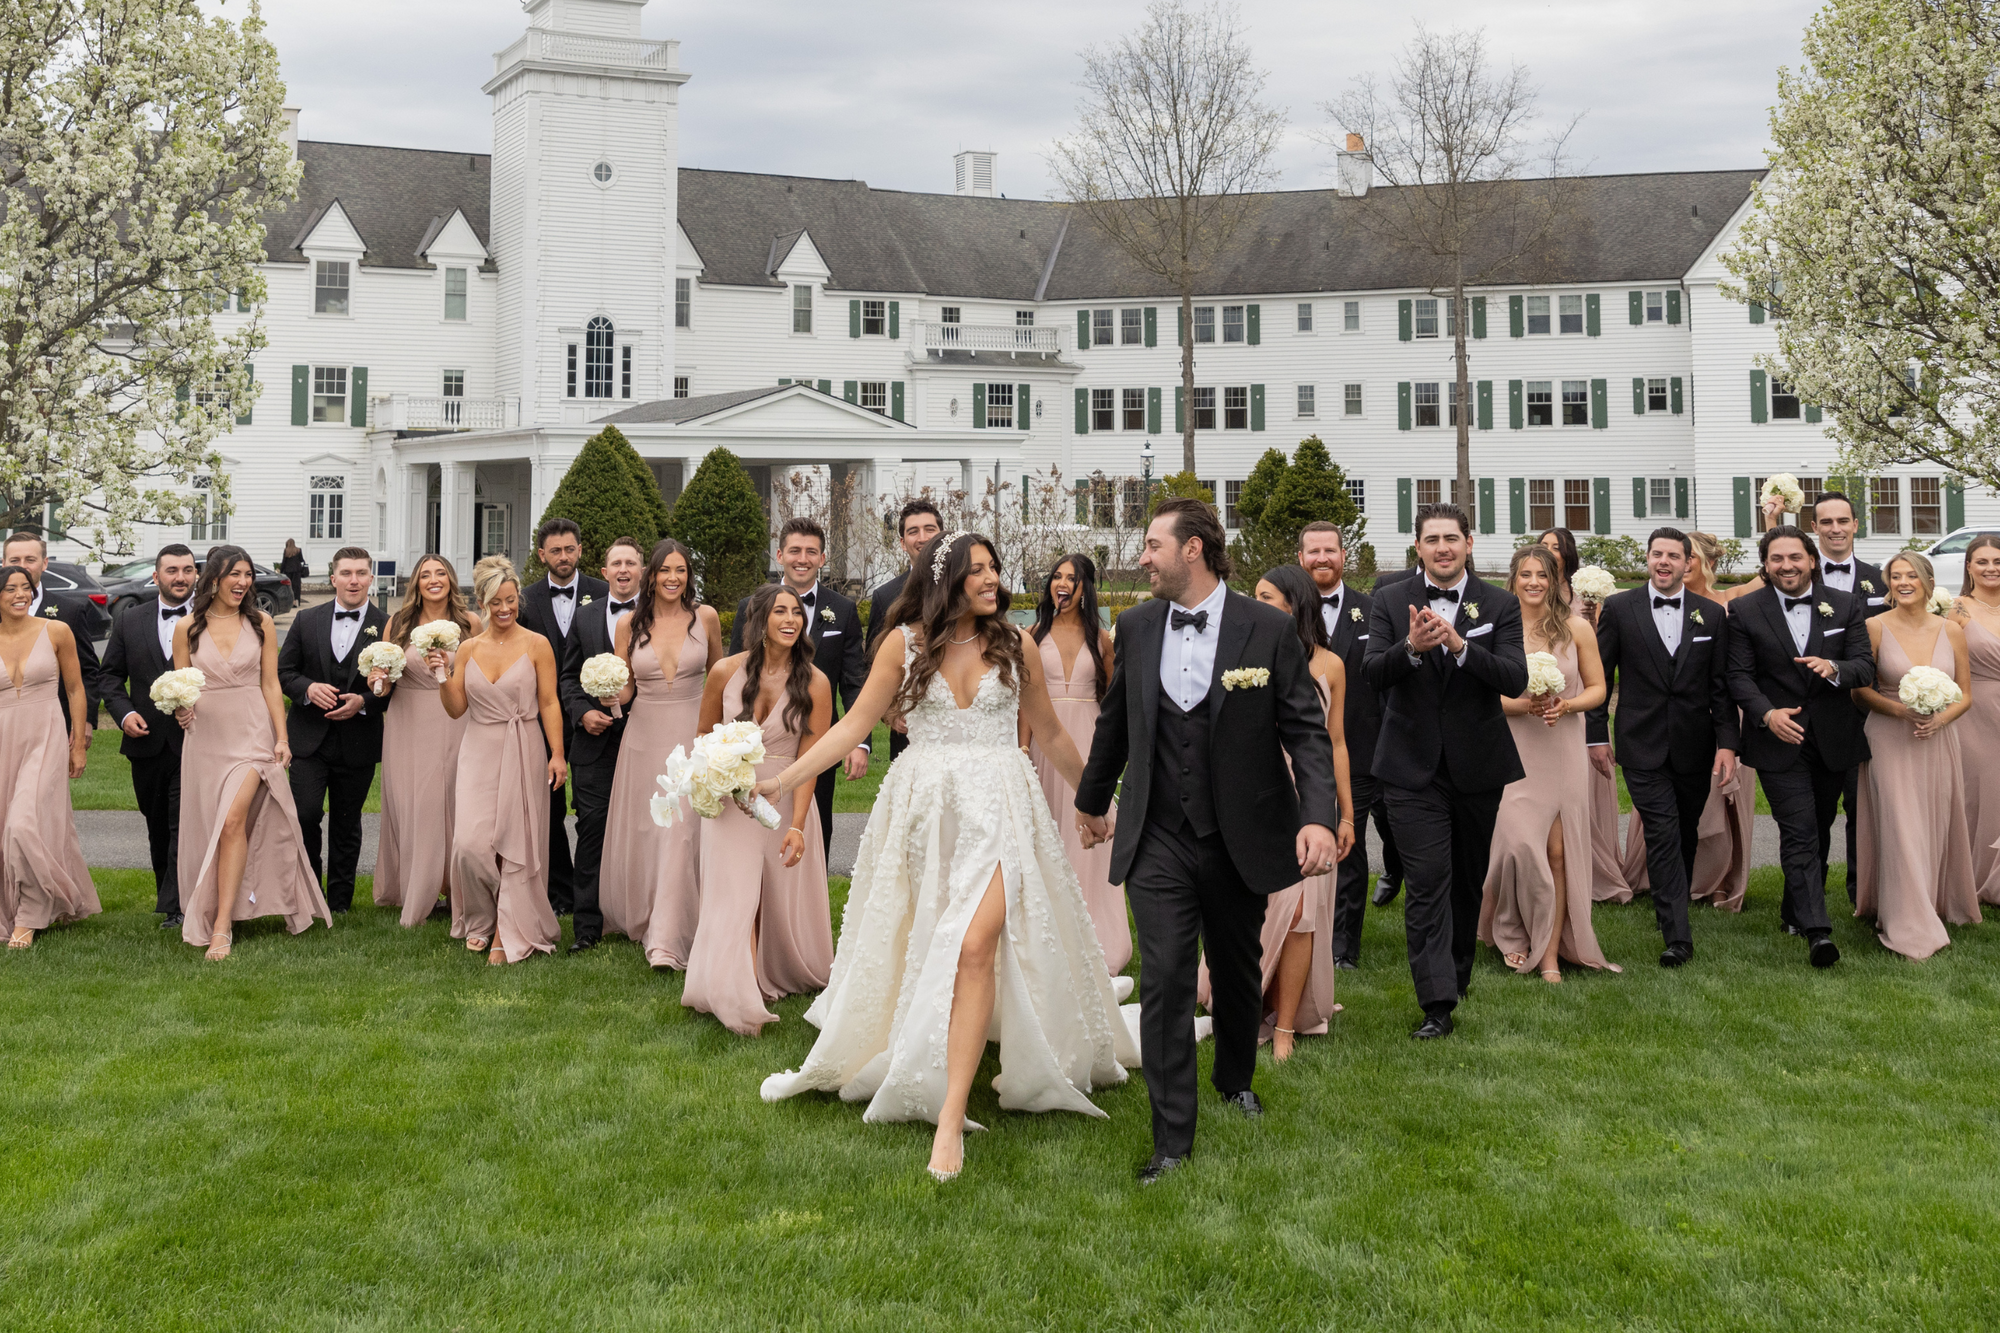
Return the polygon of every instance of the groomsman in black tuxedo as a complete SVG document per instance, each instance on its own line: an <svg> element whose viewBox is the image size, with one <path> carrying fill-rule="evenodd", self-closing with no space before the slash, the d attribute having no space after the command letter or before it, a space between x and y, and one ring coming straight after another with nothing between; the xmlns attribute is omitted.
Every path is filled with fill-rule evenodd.
<svg viewBox="0 0 2000 1333"><path fill-rule="evenodd" d="M1648 538L1648 586L1615 594L1603 602L1596 630L1606 683L1617 687L1616 761L1622 767L1634 808L1642 816L1656 919L1666 945L1659 962L1664 967L1679 967L1694 956L1688 899L1700 817L1714 782L1733 782L1739 738L1738 710L1728 686L1729 620L1723 605L1689 592L1683 585L1692 554L1691 541L1679 530L1663 526ZM1613 754L1606 744L1606 709L1600 705L1588 718L1591 763L1609 778Z"/></svg>
<svg viewBox="0 0 2000 1333"><path fill-rule="evenodd" d="M898 516L899 543L908 560L914 562L919 551L943 532L939 511L930 500L918 498L905 503ZM871 594L864 663L871 662L876 644L887 625L889 611L904 589L908 570L879 585ZM889 735L889 757L892 762L908 745L907 735L900 725L892 724Z"/></svg>
<svg viewBox="0 0 2000 1333"><path fill-rule="evenodd" d="M374 566L367 550L349 546L336 551L330 570L335 599L298 612L280 649L277 667L280 686L292 702L286 726L293 758L289 778L308 858L316 880L322 873L322 813L329 815L325 840L325 894L330 910L344 913L351 908L362 841L362 811L381 755L383 716L394 694L379 698L368 691L357 663L363 647L380 641L388 617L367 599Z"/></svg>
<svg viewBox="0 0 2000 1333"><path fill-rule="evenodd" d="M1387 811L1380 803L1372 766L1381 720L1380 702L1365 675L1364 664L1373 600L1366 593L1344 586L1345 542L1338 526L1328 522L1312 522L1301 531L1298 561L1313 577L1321 598L1321 613L1331 649L1345 665L1344 729L1348 751L1351 791L1356 822L1356 841L1353 851L1341 861L1337 875L1332 942L1334 965L1345 970L1357 967L1363 921L1368 899L1369 862L1364 821L1373 812L1383 833L1385 868L1393 857L1400 869L1387 828Z"/></svg>
<svg viewBox="0 0 2000 1333"><path fill-rule="evenodd" d="M546 638L558 663L563 662L573 624L580 611L601 601L609 591L607 583L578 573L582 552L580 527L570 519L558 517L546 519L537 534L537 555L546 571L545 578L527 586L522 595L518 623ZM551 791L548 856L548 894L551 907L558 916L572 914L574 899L574 871L567 824L569 798L567 785ZM570 754L576 742L575 725L565 710L564 723L565 755Z"/></svg>
<svg viewBox="0 0 2000 1333"><path fill-rule="evenodd" d="M1411 1035L1421 1040L1448 1036L1453 1029L1452 1012L1469 987L1479 913L1497 810L1506 785L1525 776L1500 702L1526 692L1527 671L1519 606L1513 595L1469 572L1473 541L1464 511L1454 504L1422 505L1416 513L1416 542L1423 573L1379 591L1372 610L1364 674L1383 702L1383 722L1373 766L1404 861L1406 938L1412 974L1425 1017Z"/></svg>
<svg viewBox="0 0 2000 1333"><path fill-rule="evenodd" d="M1755 768L1778 828L1785 887L1780 917L1787 932L1807 938L1812 966L1830 967L1839 959L1823 897L1832 819L1851 770L1870 757L1861 712L1852 705L1851 690L1874 684L1876 669L1866 631L1866 607L1861 600L1815 580L1821 561L1812 538L1794 525L1782 525L1766 531L1758 546L1766 587L1732 601L1728 675L1734 701L1743 709L1743 760Z"/></svg>
<svg viewBox="0 0 2000 1333"><path fill-rule="evenodd" d="M0 564L18 566L27 572L37 591L29 612L29 616L59 620L70 628L75 641L90 724L94 725L102 695L101 666L86 618L85 600L77 595L46 589L42 580L48 564L45 539L35 531L21 530L8 535L0 545ZM57 690L57 697L67 730L73 730L66 690Z"/></svg>
<svg viewBox="0 0 2000 1333"><path fill-rule="evenodd" d="M1211 1082L1229 1104L1254 1120L1264 1111L1251 1086L1262 1014L1260 934L1269 895L1336 865L1340 813L1324 716L1292 617L1226 588L1230 565L1219 520L1199 499L1162 502L1148 528L1141 559L1154 597L1119 616L1117 654L1075 801L1079 832L1086 847L1107 837L1105 814L1124 774L1109 878L1126 884L1145 964L1140 975L1142 1064L1152 1108L1154 1153L1139 1174L1147 1184L1182 1165L1192 1148L1197 1116L1197 1067L1193 1026L1198 958L1204 953L1210 970L1216 1048ZM1228 690L1224 674L1244 668L1264 670L1264 681Z"/></svg>
<svg viewBox="0 0 2000 1333"><path fill-rule="evenodd" d="M183 921L178 892L177 860L183 727L154 706L149 696L154 680L172 668L172 635L185 614L198 575L192 550L184 544L169 544L157 553L153 578L159 596L128 604L112 628L100 671L105 701L124 734L120 749L130 764L135 799L147 825L150 855L156 882L156 912L163 914L162 928L178 928Z"/></svg>
<svg viewBox="0 0 2000 1333"><path fill-rule="evenodd" d="M577 815L577 837L574 856L573 935L570 953L585 951L600 943L603 921L599 903L599 876L609 804L626 718L612 716L609 707L583 690L579 673L590 658L615 652L616 625L636 607L646 558L635 540L621 535L608 546L602 571L608 588L605 598L577 611L560 665L559 694L566 723L575 737L566 750Z"/></svg>
<svg viewBox="0 0 2000 1333"><path fill-rule="evenodd" d="M852 707L867 677L868 665L865 641L855 603L818 579L826 559L824 531L813 519L799 517L788 520L779 534L779 558L783 583L800 598L808 620L808 632L814 648L813 663L825 674L844 711ZM828 768L817 779L815 795L826 853L830 854L836 769ZM851 782L866 777L871 749L865 742L846 755L843 771ZM729 648L731 655L743 651L743 618L750 599L746 597L737 603Z"/></svg>
<svg viewBox="0 0 2000 1333"><path fill-rule="evenodd" d="M1822 491L1814 507L1814 531L1817 536L1819 581L1830 588L1850 594L1862 605L1864 618L1871 618L1888 610L1886 580L1881 569L1860 559L1853 549L1859 525L1854 501L1841 491ZM1846 819L1847 885L1851 903L1857 890L1858 766L1848 772L1842 798ZM1823 860L1830 849L1830 831L1827 845L1821 847Z"/></svg>

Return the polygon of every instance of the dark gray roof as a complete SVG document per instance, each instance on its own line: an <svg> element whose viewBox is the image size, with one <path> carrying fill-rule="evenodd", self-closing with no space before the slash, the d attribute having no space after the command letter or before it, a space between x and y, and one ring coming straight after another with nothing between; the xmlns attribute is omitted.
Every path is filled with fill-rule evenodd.
<svg viewBox="0 0 2000 1333"><path fill-rule="evenodd" d="M490 155L302 141L297 148L304 172L296 202L266 217L266 256L273 262L304 262L296 246L337 199L366 245L363 266L429 268L421 252L455 210L462 210L482 244L489 245Z"/></svg>
<svg viewBox="0 0 2000 1333"><path fill-rule="evenodd" d="M683 398L662 400L637 405L601 419L602 424L631 424L680 422L699 418L730 407L782 392L791 386L773 386ZM797 387L817 393L817 389L802 382Z"/></svg>

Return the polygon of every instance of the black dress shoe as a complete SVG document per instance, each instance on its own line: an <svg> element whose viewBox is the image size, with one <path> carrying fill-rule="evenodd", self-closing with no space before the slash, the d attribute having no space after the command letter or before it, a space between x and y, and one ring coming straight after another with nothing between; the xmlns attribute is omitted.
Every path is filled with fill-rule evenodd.
<svg viewBox="0 0 2000 1333"><path fill-rule="evenodd" d="M1358 970L1358 960L1350 958L1339 958L1334 961L1335 970Z"/></svg>
<svg viewBox="0 0 2000 1333"><path fill-rule="evenodd" d="M184 914L177 912L166 914L159 927L165 929L176 929L182 927L184 923Z"/></svg>
<svg viewBox="0 0 2000 1333"><path fill-rule="evenodd" d="M1840 953L1830 936L1822 934L1810 939L1809 959L1813 968L1822 969L1832 967L1840 959Z"/></svg>
<svg viewBox="0 0 2000 1333"><path fill-rule="evenodd" d="M1261 1102L1253 1091L1245 1090L1240 1092L1228 1095L1224 1098L1225 1102L1241 1112L1247 1119L1256 1120L1263 1118L1264 1112Z"/></svg>
<svg viewBox="0 0 2000 1333"><path fill-rule="evenodd" d="M1428 1040L1440 1038L1450 1035L1453 1030L1453 1021L1449 1014L1427 1016L1422 1023L1411 1033L1412 1038L1418 1040Z"/></svg>
<svg viewBox="0 0 2000 1333"><path fill-rule="evenodd" d="M601 936L577 937L568 948L568 952L572 954L580 953L597 947L600 942Z"/></svg>
<svg viewBox="0 0 2000 1333"><path fill-rule="evenodd" d="M1400 883L1383 878L1379 878L1370 899L1372 906L1383 907L1395 900L1401 888Z"/></svg>
<svg viewBox="0 0 2000 1333"><path fill-rule="evenodd" d="M1186 1157L1171 1157L1156 1153L1138 1171L1138 1183L1143 1186L1155 1183L1168 1174L1181 1168L1187 1161Z"/></svg>
<svg viewBox="0 0 2000 1333"><path fill-rule="evenodd" d="M1683 942L1676 942L1668 945L1659 957L1659 964L1664 968L1678 968L1691 960L1694 954L1693 945Z"/></svg>

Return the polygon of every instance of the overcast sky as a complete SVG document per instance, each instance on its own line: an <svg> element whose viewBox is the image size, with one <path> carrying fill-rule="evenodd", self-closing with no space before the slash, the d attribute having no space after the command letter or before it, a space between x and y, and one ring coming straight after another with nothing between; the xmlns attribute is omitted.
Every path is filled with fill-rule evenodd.
<svg viewBox="0 0 2000 1333"><path fill-rule="evenodd" d="M998 188L1014 197L1047 197L1046 145L1074 122L1081 49L1138 28L1144 0L1009 0L1005 3L907 3L902 0L763 0L702 5L653 0L643 15L644 35L682 41L681 165L867 180L880 188L949 191L952 155L962 147L998 150ZM1435 0L1416 6L1312 0L1245 0L1242 11L1257 61L1269 72L1266 100L1289 111L1291 129L1280 159L1286 188L1328 184L1327 153L1308 136L1326 123L1321 107L1359 73L1386 74L1419 18L1435 28L1484 25L1495 61L1524 63L1540 87L1546 122L1586 113L1571 146L1576 165L1595 172L1761 167L1777 67L1798 64L1800 31L1817 5L1806 0L1561 0L1557 2ZM492 75L492 56L526 27L519 0L263 0L304 138L465 151L490 149L490 105L479 86ZM245 0L208 0L238 18Z"/></svg>

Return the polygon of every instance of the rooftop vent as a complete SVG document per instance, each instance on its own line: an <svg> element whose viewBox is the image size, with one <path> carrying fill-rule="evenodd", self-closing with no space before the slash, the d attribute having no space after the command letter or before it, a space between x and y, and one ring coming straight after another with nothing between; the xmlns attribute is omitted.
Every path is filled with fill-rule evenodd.
<svg viewBox="0 0 2000 1333"><path fill-rule="evenodd" d="M954 156L956 194L991 198L995 194L994 181L994 165L997 154L990 150L964 150Z"/></svg>

